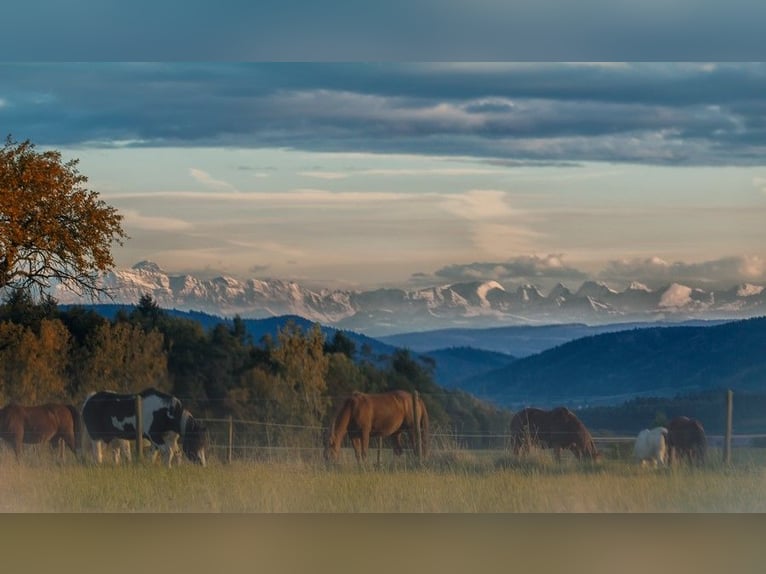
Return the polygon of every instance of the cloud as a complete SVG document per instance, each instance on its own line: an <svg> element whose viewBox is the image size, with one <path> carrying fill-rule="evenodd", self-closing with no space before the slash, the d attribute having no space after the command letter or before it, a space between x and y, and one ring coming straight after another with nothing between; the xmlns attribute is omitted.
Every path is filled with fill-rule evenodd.
<svg viewBox="0 0 766 574"><path fill-rule="evenodd" d="M469 227L473 245L483 253L493 257L511 251L531 251L533 241L539 238L541 234L529 228L528 224L531 220L531 216L510 206L507 192L500 190L490 190L474 189L461 194L444 195L440 207L455 217L464 220Z"/></svg>
<svg viewBox="0 0 766 574"><path fill-rule="evenodd" d="M696 165L760 165L766 138L762 95L766 90L766 63L572 65L552 62L523 64L275 63L48 64L0 64L5 93L0 97L15 104L2 107L5 129L44 146L217 146L251 148L283 148L338 153L356 152L466 157L521 164L596 161ZM223 183L200 171L197 175L209 185L228 186Z"/></svg>
<svg viewBox="0 0 766 574"><path fill-rule="evenodd" d="M256 5L239 0L227 3L225 11L206 2L183 3L177 0L154 3L145 0L129 3L107 2L94 12L88 2L71 2L64 6L54 0L31 3L9 3L4 14L5 32L0 38L0 48L11 60L49 61L53 60L88 61L95 53L110 61L243 61L347 61L350 57L363 61L487 61L522 60L536 61L651 60L763 60L761 24L766 16L766 7L751 0L697 3L690 0L627 2L606 6L603 0L518 2L446 0L410 0L406 2L352 4L338 0L327 0L320 5L310 2L282 2L263 0ZM25 45L25 39L34 36L38 41Z"/></svg>
<svg viewBox="0 0 766 574"><path fill-rule="evenodd" d="M230 184L224 181L215 179L211 175L204 171L196 168L190 168L189 172L193 179L206 186L211 188L237 192L238 190Z"/></svg>
<svg viewBox="0 0 766 574"><path fill-rule="evenodd" d="M469 176L495 174L501 173L501 170L495 169L460 167L453 167L451 168L379 168L355 171L354 175L393 176Z"/></svg>
<svg viewBox="0 0 766 574"><path fill-rule="evenodd" d="M142 215L139 211L128 209L123 209L119 212L124 216L124 221L126 230L137 229L144 231L169 231L167 232L182 231L192 229L194 225L181 219L164 217L150 216Z"/></svg>
<svg viewBox="0 0 766 574"><path fill-rule="evenodd" d="M117 192L109 194L111 199L126 200L157 199L220 203L227 202L242 204L264 204L272 207L289 206L309 207L330 205L347 208L362 208L367 205L385 202L397 202L420 197L417 193L348 191L332 191L315 188L298 188L284 192L264 192L242 193L238 191L173 191L161 190L146 192Z"/></svg>
<svg viewBox="0 0 766 574"><path fill-rule="evenodd" d="M348 174L339 172L315 171L310 171L308 172L298 172L301 176L314 178L326 180L336 180L348 178Z"/></svg>
<svg viewBox="0 0 766 574"><path fill-rule="evenodd" d="M584 280L588 278L588 274L565 264L563 254L549 254L545 256L532 255L520 256L505 261L495 262L476 262L468 264L455 264L444 267L434 272L437 277L451 281L476 280L488 280L526 282L531 282L543 280Z"/></svg>
<svg viewBox="0 0 766 574"><path fill-rule="evenodd" d="M507 202L507 193L501 190L482 190L476 189L464 193L445 197L442 204L443 208L460 217L471 220L493 220L517 216L518 212L514 211Z"/></svg>
<svg viewBox="0 0 766 574"><path fill-rule="evenodd" d="M668 262L658 257L610 261L599 275L602 279L623 282L637 280L649 285L658 286L677 281L685 281L697 284L731 284L738 281L766 281L766 263L760 256L744 256L732 256L701 262Z"/></svg>
<svg viewBox="0 0 766 574"><path fill-rule="evenodd" d="M257 265L252 265L248 270L249 272L257 275L262 274L263 274L269 271L270 267L269 265L265 265L255 264Z"/></svg>
<svg viewBox="0 0 766 574"><path fill-rule="evenodd" d="M766 282L766 261L759 256L733 256L700 262L670 262L658 257L610 261L604 269L593 274L565 263L563 254L549 254L544 256L530 255L515 257L505 261L489 261L448 265L437 270L432 276L422 273L412 275L411 281L415 283L426 283L434 277L452 282L461 281L492 280L549 284L553 281L576 282L594 279L623 284L638 281L655 288L678 282L685 282L692 285L730 287L737 282Z"/></svg>

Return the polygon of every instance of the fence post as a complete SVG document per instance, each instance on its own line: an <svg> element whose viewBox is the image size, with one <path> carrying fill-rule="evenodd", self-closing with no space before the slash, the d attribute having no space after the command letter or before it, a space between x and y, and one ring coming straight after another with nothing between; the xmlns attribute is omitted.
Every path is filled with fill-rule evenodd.
<svg viewBox="0 0 766 574"><path fill-rule="evenodd" d="M413 422L414 426L415 454L418 461L422 460L422 437L420 425L420 416L418 407L419 405L419 394L417 390L412 394L413 400Z"/></svg>
<svg viewBox="0 0 766 574"><path fill-rule="evenodd" d="M723 454L723 461L726 465L731 463L731 458L733 418L733 390L727 390L726 411L726 421Z"/></svg>
<svg viewBox="0 0 766 574"><path fill-rule="evenodd" d="M232 463L233 438L233 420L232 415L228 415L228 431L227 454L227 459L228 465Z"/></svg>
<svg viewBox="0 0 766 574"><path fill-rule="evenodd" d="M136 441L136 460L139 464L143 459L143 423L142 400L140 395L136 395L135 399Z"/></svg>

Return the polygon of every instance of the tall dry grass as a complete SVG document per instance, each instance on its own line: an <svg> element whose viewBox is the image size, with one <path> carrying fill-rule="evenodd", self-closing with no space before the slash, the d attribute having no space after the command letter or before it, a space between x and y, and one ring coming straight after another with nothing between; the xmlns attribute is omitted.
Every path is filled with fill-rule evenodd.
<svg viewBox="0 0 766 574"><path fill-rule="evenodd" d="M410 458L394 459L388 454L377 467L375 454L364 468L357 466L350 452L345 452L339 465L327 466L315 456L259 462L239 459L228 465L214 459L206 469L186 464L170 469L148 463L121 466L81 464L68 453L63 464L46 452L28 452L19 464L7 449L0 451L0 512L136 512L327 513L390 512L394 513L607 512L766 512L766 466L761 455L738 452L731 468L712 462L700 469L680 466L669 469L643 469L627 460L608 460L591 466L568 459L557 465L547 453L521 460L502 453L437 450L422 467Z"/></svg>

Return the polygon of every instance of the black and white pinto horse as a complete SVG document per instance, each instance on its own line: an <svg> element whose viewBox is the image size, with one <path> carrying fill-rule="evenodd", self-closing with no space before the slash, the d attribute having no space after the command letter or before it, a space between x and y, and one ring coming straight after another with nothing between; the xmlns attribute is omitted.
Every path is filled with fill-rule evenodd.
<svg viewBox="0 0 766 574"><path fill-rule="evenodd" d="M172 459L176 454L175 441L180 437L182 451L190 461L206 466L207 431L204 425L193 417L189 411L184 409L180 399L152 388L141 391L142 429L143 436L157 449L161 452L168 467L172 465ZM85 400L81 410L84 425L93 444L93 451L96 461L100 464L103 458L102 445L117 441L117 445L124 446L126 441L136 440L136 394L121 394L111 391L92 392Z"/></svg>

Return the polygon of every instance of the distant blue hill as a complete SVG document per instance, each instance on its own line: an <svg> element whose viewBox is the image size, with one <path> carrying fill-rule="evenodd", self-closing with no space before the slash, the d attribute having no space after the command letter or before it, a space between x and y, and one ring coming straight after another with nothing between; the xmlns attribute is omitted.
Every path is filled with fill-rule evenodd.
<svg viewBox="0 0 766 574"><path fill-rule="evenodd" d="M315 323L297 315L285 315L260 319L242 319L248 333L255 344L259 343L267 334L275 339L280 329L284 328L288 322L292 322L305 331L312 328ZM327 341L331 341L337 331L341 331L356 344L357 355L361 354L366 347L372 356L389 355L395 351L397 347L359 333L319 325ZM233 324L233 319L214 315L198 311L185 311L174 309L162 309L168 316L192 320L200 324L204 329L208 330L221 323L229 325ZM106 304L81 305L82 308L91 309L108 319L113 320L120 311L129 313L136 309L136 305ZM69 308L69 305L59 305L61 309Z"/></svg>
<svg viewBox="0 0 766 574"><path fill-rule="evenodd" d="M421 356L435 361L434 378L444 388L459 388L460 381L470 378L479 378L485 374L509 365L517 359L506 354L467 347L454 347L446 349L441 349L422 353Z"/></svg>
<svg viewBox="0 0 766 574"><path fill-rule="evenodd" d="M378 337L381 342L399 347L406 347L416 352L425 353L438 349L457 347L469 347L502 353L520 358L536 354L574 340L599 334L638 329L687 326L714 326L731 321L717 320L691 320L682 322L638 322L591 325L576 323L527 326L509 326L486 328L453 328L419 332L411 332Z"/></svg>

